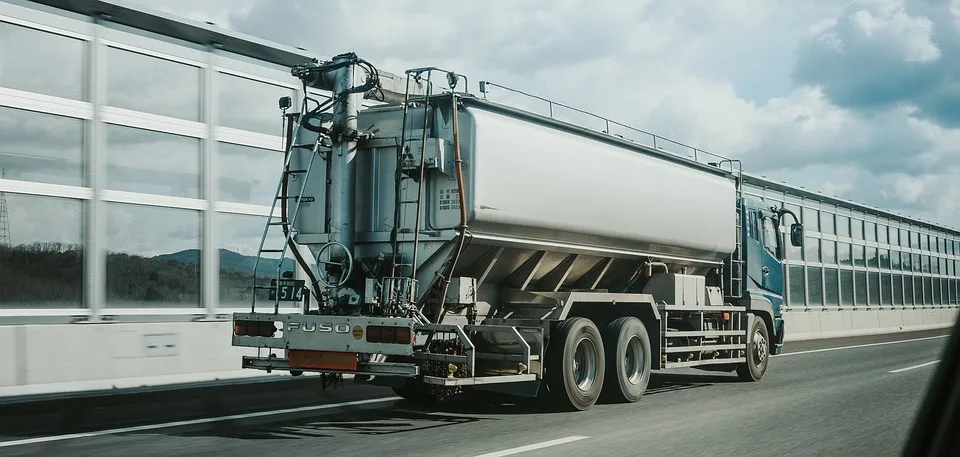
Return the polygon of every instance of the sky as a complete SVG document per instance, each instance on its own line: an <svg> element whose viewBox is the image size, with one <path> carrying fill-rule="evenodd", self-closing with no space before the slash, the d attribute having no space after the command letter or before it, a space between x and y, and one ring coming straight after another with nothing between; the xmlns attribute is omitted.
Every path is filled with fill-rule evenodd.
<svg viewBox="0 0 960 457"><path fill-rule="evenodd" d="M158 9L258 37L311 50L325 57L352 50L384 70L399 73L414 66L433 65L457 71L475 81L485 79L572 105L725 156L743 159L746 171L948 225L960 226L958 169L960 129L960 49L960 0L729 0L722 2L687 0L654 1L556 0L545 2L525 0L470 2L418 1L374 2L283 0L127 0L134 5Z"/></svg>

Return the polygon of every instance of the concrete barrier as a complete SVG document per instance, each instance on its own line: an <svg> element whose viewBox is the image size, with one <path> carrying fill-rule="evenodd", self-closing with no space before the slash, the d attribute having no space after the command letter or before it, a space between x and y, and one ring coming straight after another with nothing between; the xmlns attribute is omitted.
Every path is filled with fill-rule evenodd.
<svg viewBox="0 0 960 457"><path fill-rule="evenodd" d="M958 308L927 308L925 309L878 309L838 310L801 310L785 312L784 317L786 329L785 342L906 332L950 328L958 319Z"/></svg>
<svg viewBox="0 0 960 457"><path fill-rule="evenodd" d="M263 372L240 369L240 357L257 351L231 347L231 323L227 321L211 322L67 324L61 325L20 325L0 326L0 397L156 386L224 380L252 380L290 376L284 373L267 374ZM793 311L785 313L787 342L795 341L947 328L957 320L958 308L902 310L881 309Z"/></svg>

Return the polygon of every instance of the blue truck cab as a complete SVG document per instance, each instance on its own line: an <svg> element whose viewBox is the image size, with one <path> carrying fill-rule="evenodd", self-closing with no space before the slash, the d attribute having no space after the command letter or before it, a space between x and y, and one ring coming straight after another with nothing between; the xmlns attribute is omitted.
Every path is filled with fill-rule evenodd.
<svg viewBox="0 0 960 457"><path fill-rule="evenodd" d="M741 281L741 302L753 312L765 320L772 343L771 350L773 354L781 354L785 329L783 317L785 294L785 237L793 246L802 247L804 239L803 227L797 216L789 210L772 206L760 200L744 197L739 203L741 207L741 238L743 242L743 281ZM792 216L792 223L787 231L786 237L781 236L780 227L784 225L785 216Z"/></svg>

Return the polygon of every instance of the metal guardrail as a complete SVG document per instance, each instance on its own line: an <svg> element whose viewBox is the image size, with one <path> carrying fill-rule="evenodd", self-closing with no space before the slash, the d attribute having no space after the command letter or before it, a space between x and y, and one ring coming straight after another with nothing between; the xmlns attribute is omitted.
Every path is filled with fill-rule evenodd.
<svg viewBox="0 0 960 457"><path fill-rule="evenodd" d="M719 162L729 162L734 160L696 147L658 135L611 119L597 114L536 95L487 81L479 81L480 91L486 100L489 87L494 87L529 97L546 103L548 108L548 116L552 119L561 120L556 117L555 107L560 107L598 119L604 123L604 129L598 131L610 135L615 136L669 153L683 157L683 154L661 147L665 144L674 144L689 151L688 157L699 163L709 164L711 162L700 160L706 157L712 158ZM612 127L619 127L631 132L637 133L649 138L647 143L638 138L632 138L610 132ZM584 124L579 127L590 128Z"/></svg>

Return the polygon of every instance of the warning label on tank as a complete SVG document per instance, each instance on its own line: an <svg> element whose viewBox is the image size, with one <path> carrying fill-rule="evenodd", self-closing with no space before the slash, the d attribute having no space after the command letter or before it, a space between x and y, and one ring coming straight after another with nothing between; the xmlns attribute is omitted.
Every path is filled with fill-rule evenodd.
<svg viewBox="0 0 960 457"><path fill-rule="evenodd" d="M440 190L439 207L439 211L459 210L460 208L459 196L456 187L451 189L444 189Z"/></svg>

